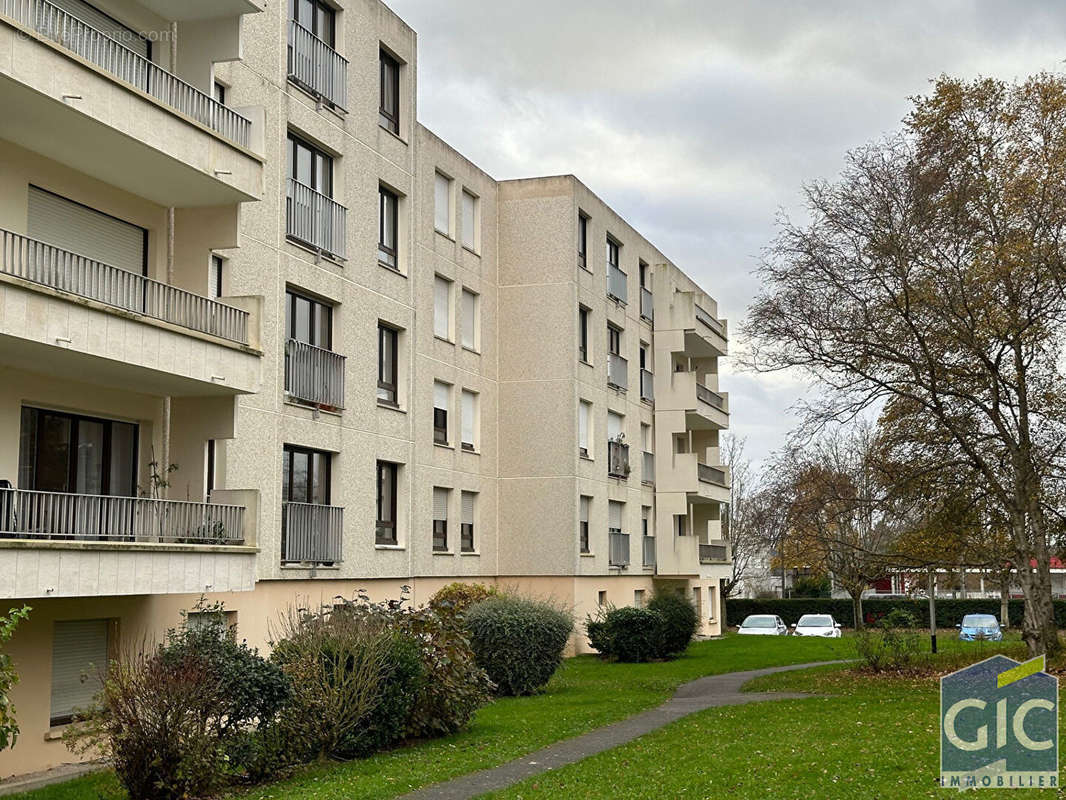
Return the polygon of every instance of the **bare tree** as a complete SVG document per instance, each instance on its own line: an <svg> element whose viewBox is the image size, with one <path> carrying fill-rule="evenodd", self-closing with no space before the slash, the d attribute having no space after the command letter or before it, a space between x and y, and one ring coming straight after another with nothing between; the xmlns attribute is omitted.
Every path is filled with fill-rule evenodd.
<svg viewBox="0 0 1066 800"><path fill-rule="evenodd" d="M722 450L724 461L730 468L731 481L730 492L730 501L723 519L723 533L729 542L732 561L730 577L721 583L722 598L728 598L750 573L755 563L765 548L765 544L753 519L749 505L750 495L753 489L753 472L751 463L745 455L746 439L728 433L724 438Z"/></svg>

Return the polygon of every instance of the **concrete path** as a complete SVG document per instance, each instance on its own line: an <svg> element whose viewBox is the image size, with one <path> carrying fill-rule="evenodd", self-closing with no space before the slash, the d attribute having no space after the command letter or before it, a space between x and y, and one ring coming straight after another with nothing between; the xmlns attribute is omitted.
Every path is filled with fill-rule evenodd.
<svg viewBox="0 0 1066 800"><path fill-rule="evenodd" d="M592 731L578 737L561 741L497 767L473 773L423 788L402 796L399 800L467 800L485 793L502 789L529 777L573 763L592 755L617 747L695 712L710 708L771 700L798 699L812 696L804 693L742 693L740 688L753 678L774 673L838 663L834 660L707 676L682 685L671 699L654 709Z"/></svg>

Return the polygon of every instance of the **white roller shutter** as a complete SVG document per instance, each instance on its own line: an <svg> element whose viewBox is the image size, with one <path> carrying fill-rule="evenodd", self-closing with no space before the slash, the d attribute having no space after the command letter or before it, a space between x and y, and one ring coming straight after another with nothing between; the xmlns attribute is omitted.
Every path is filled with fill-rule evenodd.
<svg viewBox="0 0 1066 800"><path fill-rule="evenodd" d="M434 382L434 408L449 411L449 401L450 385L439 382Z"/></svg>
<svg viewBox="0 0 1066 800"><path fill-rule="evenodd" d="M461 344L470 349L476 349L476 326L477 304L477 294L463 288L461 303Z"/></svg>
<svg viewBox="0 0 1066 800"><path fill-rule="evenodd" d="M591 405L585 401L579 401L579 420L578 425L579 447L587 451L589 444L589 435L590 415Z"/></svg>
<svg viewBox="0 0 1066 800"><path fill-rule="evenodd" d="M51 719L58 722L68 720L75 710L88 707L101 686L100 675L107 669L108 653L108 619L61 621L55 623L53 637L51 708Z"/></svg>
<svg viewBox="0 0 1066 800"><path fill-rule="evenodd" d="M476 493L465 491L461 493L461 523L465 525L474 525L474 514Z"/></svg>
<svg viewBox="0 0 1066 800"><path fill-rule="evenodd" d="M589 522L590 512L591 498L584 495L580 497L580 522L587 524Z"/></svg>
<svg viewBox="0 0 1066 800"><path fill-rule="evenodd" d="M451 236L451 212L450 205L452 180L437 171L435 178L434 196L435 200L435 229L447 235Z"/></svg>
<svg viewBox="0 0 1066 800"><path fill-rule="evenodd" d="M461 395L461 442L472 445L476 444L474 436L476 409L475 410L476 396L473 392L464 390Z"/></svg>
<svg viewBox="0 0 1066 800"><path fill-rule="evenodd" d="M438 487L434 487L433 492L433 519L446 521L448 518L448 511L449 489Z"/></svg>
<svg viewBox="0 0 1066 800"><path fill-rule="evenodd" d="M434 335L444 339L450 339L450 281L436 275L434 287Z"/></svg>
<svg viewBox="0 0 1066 800"><path fill-rule="evenodd" d="M145 230L30 185L28 201L28 236L99 262L141 275L145 268Z"/></svg>
<svg viewBox="0 0 1066 800"><path fill-rule="evenodd" d="M149 58L149 41L135 31L121 23L82 0L48 0L50 4L68 13L100 32L105 34L144 58Z"/></svg>
<svg viewBox="0 0 1066 800"><path fill-rule="evenodd" d="M622 527L623 507L623 503L616 501L609 501L609 528L613 530L621 531Z"/></svg>
<svg viewBox="0 0 1066 800"><path fill-rule="evenodd" d="M613 440L622 433L623 417L617 413L608 411L608 438Z"/></svg>

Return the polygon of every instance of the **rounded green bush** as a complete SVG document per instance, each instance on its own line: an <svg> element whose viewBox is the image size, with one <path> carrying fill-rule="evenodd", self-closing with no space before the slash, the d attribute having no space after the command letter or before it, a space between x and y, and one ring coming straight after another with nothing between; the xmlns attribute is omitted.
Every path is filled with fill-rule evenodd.
<svg viewBox="0 0 1066 800"><path fill-rule="evenodd" d="M625 607L611 607L603 610L594 618L589 619L586 626L591 644L602 656L624 662L645 662L665 657L662 638L667 623L664 614L649 608Z"/></svg>
<svg viewBox="0 0 1066 800"><path fill-rule="evenodd" d="M465 618L477 662L495 684L499 695L526 695L535 693L543 688L561 663L563 651L573 627L573 621L570 615L546 603L516 596L502 595L488 598L471 607Z"/></svg>
<svg viewBox="0 0 1066 800"><path fill-rule="evenodd" d="M655 594L647 606L649 610L658 612L665 618L662 630L662 652L665 657L678 655L684 652L695 634L699 624L698 614L692 603L681 593L674 591L663 591Z"/></svg>

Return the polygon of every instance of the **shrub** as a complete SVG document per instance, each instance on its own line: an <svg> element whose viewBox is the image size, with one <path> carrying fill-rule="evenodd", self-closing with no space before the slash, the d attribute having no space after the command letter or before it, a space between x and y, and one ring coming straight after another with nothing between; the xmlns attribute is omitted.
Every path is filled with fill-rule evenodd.
<svg viewBox="0 0 1066 800"><path fill-rule="evenodd" d="M795 579L792 591L793 596L798 597L809 597L813 598L822 597L827 598L831 596L831 582L827 576L800 576Z"/></svg>
<svg viewBox="0 0 1066 800"><path fill-rule="evenodd" d="M587 618L586 627L590 643L602 656L624 662L644 662L662 658L666 655L663 644L666 621L663 613L647 608L602 606L596 616Z"/></svg>
<svg viewBox="0 0 1066 800"><path fill-rule="evenodd" d="M463 615L475 604L500 593L496 587L478 583L453 582L443 587L435 593L428 603L429 607L441 615Z"/></svg>
<svg viewBox="0 0 1066 800"><path fill-rule="evenodd" d="M655 594L648 605L648 609L660 613L664 618L664 625L662 631L662 652L664 656L675 656L684 652L695 634L699 624L698 614L692 603L681 592L671 591L662 591Z"/></svg>
<svg viewBox="0 0 1066 800"><path fill-rule="evenodd" d="M573 621L570 615L546 603L516 596L500 595L488 598L470 608L465 618L477 662L487 673L501 695L528 695L541 690L561 663L563 651L573 627Z"/></svg>
<svg viewBox="0 0 1066 800"><path fill-rule="evenodd" d="M895 609L883 616L875 625L859 630L855 644L863 667L874 672L897 671L912 667L920 658L920 636L914 630L919 622L913 615L902 609Z"/></svg>
<svg viewBox="0 0 1066 800"><path fill-rule="evenodd" d="M15 715L15 707L11 704L9 695L14 685L18 683L19 677L11 661L10 654L0 651L0 750L15 746L19 732L19 728ZM0 646L11 639L19 622L28 616L30 608L25 606L19 609L11 609L6 617L0 615Z"/></svg>

